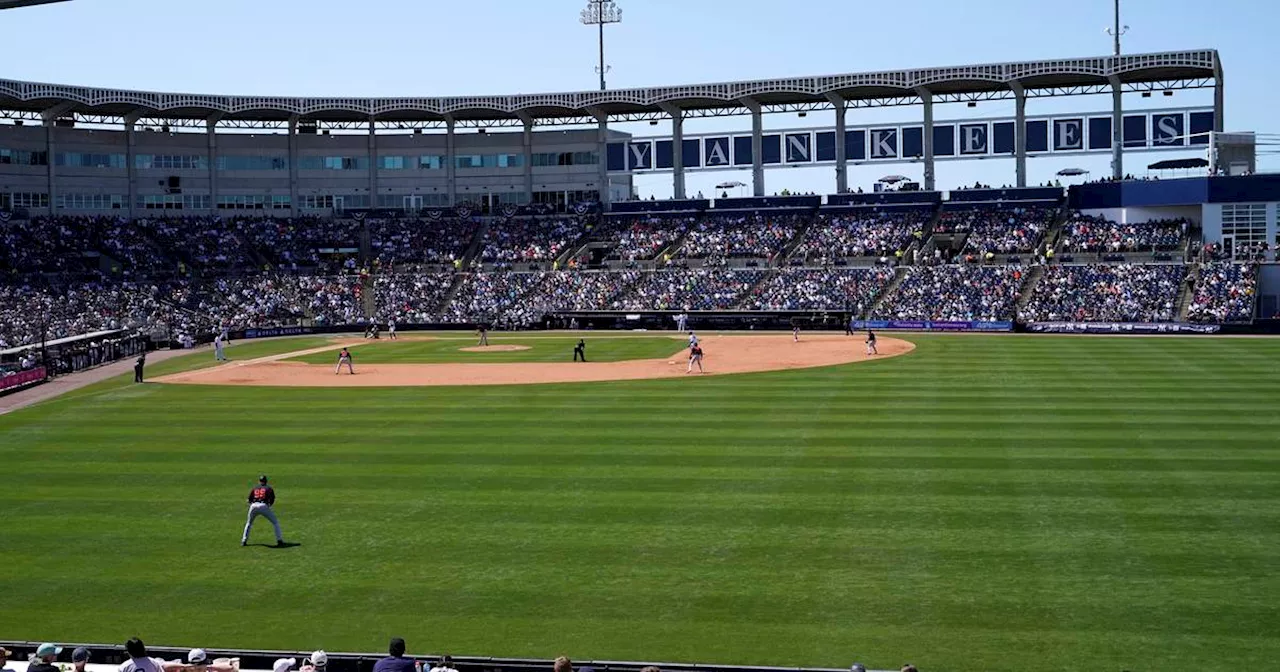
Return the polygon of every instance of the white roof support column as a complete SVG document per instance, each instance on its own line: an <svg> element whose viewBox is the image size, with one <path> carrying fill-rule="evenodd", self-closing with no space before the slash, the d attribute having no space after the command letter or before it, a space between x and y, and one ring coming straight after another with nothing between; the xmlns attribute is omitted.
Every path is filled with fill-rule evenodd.
<svg viewBox="0 0 1280 672"><path fill-rule="evenodd" d="M924 183L923 187L925 191L935 191L936 187L935 172L935 161L933 139L934 120L933 115L933 102L931 93L926 87L918 87L915 92L920 96L923 107L923 118L922 137L924 172L923 179Z"/></svg>
<svg viewBox="0 0 1280 672"><path fill-rule="evenodd" d="M1020 188L1025 187L1027 183L1026 144L1026 97L1024 87L1016 81L1009 84L1015 95L1015 122L1014 126L1015 142L1015 160L1016 186Z"/></svg>
<svg viewBox="0 0 1280 672"><path fill-rule="evenodd" d="M206 131L208 143L208 155L207 159L209 172L208 180L209 184L209 209L216 212L218 204L218 160L217 137L217 125L223 115L219 113L215 113L206 118Z"/></svg>
<svg viewBox="0 0 1280 672"><path fill-rule="evenodd" d="M368 140L369 170L368 183L369 201L368 208L372 211L378 209L378 181L379 165L377 149L376 121L371 117L368 121Z"/></svg>
<svg viewBox="0 0 1280 672"><path fill-rule="evenodd" d="M56 151L56 120L72 108L72 103L64 102L46 110L41 113L46 136L47 178L47 186L50 214L55 213L57 208Z"/></svg>
<svg viewBox="0 0 1280 672"><path fill-rule="evenodd" d="M753 196L762 198L765 194L765 187L762 152L762 140L763 132L762 109L760 104L752 98L745 98L740 100L741 104L752 113L752 174Z"/></svg>
<svg viewBox="0 0 1280 672"><path fill-rule="evenodd" d="M683 110L676 106L668 103L663 103L659 105L662 110L671 116L672 124L672 134L673 154L672 158L673 176L673 198L679 200L686 199L685 173L683 158Z"/></svg>
<svg viewBox="0 0 1280 672"><path fill-rule="evenodd" d="M593 107L586 110L598 120L598 174L597 181L599 197L602 209L607 212L610 208L611 202L610 186L609 182L607 160L608 128L608 115L601 109Z"/></svg>
<svg viewBox="0 0 1280 672"><path fill-rule="evenodd" d="M126 140L127 197L128 201L126 208L131 218L135 216L135 210L137 206L138 196L136 166L136 125L142 114L142 110L135 110L124 117L124 121Z"/></svg>
<svg viewBox="0 0 1280 672"><path fill-rule="evenodd" d="M848 193L847 161L845 137L847 133L846 118L846 102L842 97L836 94L827 94L826 97L834 107L835 119L835 161L836 193Z"/></svg>
<svg viewBox="0 0 1280 672"><path fill-rule="evenodd" d="M1117 180L1123 179L1124 175L1123 162L1123 129L1122 84L1120 79L1115 76L1108 77L1112 90L1112 177Z"/></svg>
<svg viewBox="0 0 1280 672"><path fill-rule="evenodd" d="M534 120L526 113L520 112L516 114L523 124L523 191L525 204L533 204L533 193L532 152Z"/></svg>
<svg viewBox="0 0 1280 672"><path fill-rule="evenodd" d="M445 119L446 127L446 163L447 191L448 203L450 207L457 205L456 200L457 192L455 130L456 123L452 115L447 115Z"/></svg>
<svg viewBox="0 0 1280 672"><path fill-rule="evenodd" d="M289 181L289 189L291 210L294 216L302 215L302 210L299 195L299 182L298 125L299 117L295 115L289 118L288 125Z"/></svg>

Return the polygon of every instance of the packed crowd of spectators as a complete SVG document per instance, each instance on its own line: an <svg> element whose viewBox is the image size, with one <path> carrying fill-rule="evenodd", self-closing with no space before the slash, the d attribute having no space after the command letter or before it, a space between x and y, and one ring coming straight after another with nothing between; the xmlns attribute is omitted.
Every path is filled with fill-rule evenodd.
<svg viewBox="0 0 1280 672"><path fill-rule="evenodd" d="M1018 266L926 266L907 268L907 275L899 286L873 313L879 319L904 320L967 321L999 321L1012 320L1017 298L1024 281L1025 268Z"/></svg>
<svg viewBox="0 0 1280 672"><path fill-rule="evenodd" d="M855 257L888 257L907 248L915 237L922 237L922 227L925 216L913 213L891 213L887 212L855 215L820 216L807 231L803 240L796 249L795 256L813 260Z"/></svg>
<svg viewBox="0 0 1280 672"><path fill-rule="evenodd" d="M885 268L835 269L813 269L793 268L783 269L756 288L745 301L742 307L749 310L829 310L852 311L860 315L873 304L876 298L893 277L893 271Z"/></svg>
<svg viewBox="0 0 1280 672"><path fill-rule="evenodd" d="M690 229L678 253L679 257L697 259L756 258L770 258L782 250L805 221L804 216L773 214L769 215L717 215L704 217Z"/></svg>
<svg viewBox="0 0 1280 672"><path fill-rule="evenodd" d="M313 217L299 217L285 219L254 219L238 220L237 225L239 231L246 241L263 255L267 263L286 270L311 269L322 267L325 272L338 270L332 255L326 256L319 250L326 249L359 249L361 224L348 220Z"/></svg>
<svg viewBox="0 0 1280 672"><path fill-rule="evenodd" d="M417 219L389 219L368 221L371 250L374 257L386 267L391 267L409 264L451 264L462 258L474 237L479 225L475 219L441 219L436 221Z"/></svg>
<svg viewBox="0 0 1280 672"><path fill-rule="evenodd" d="M1190 222L1185 219L1157 220L1132 224L1121 224L1099 216L1090 216L1076 213L1063 228L1061 249L1065 252L1104 253L1118 253L1177 249L1186 235Z"/></svg>
<svg viewBox="0 0 1280 672"><path fill-rule="evenodd" d="M141 329L160 321L166 311L157 300L158 287L139 283L94 281L77 283L58 288L31 283L0 285L0 349L76 336L101 331L123 329Z"/></svg>
<svg viewBox="0 0 1280 672"><path fill-rule="evenodd" d="M94 250L94 232L101 222L109 221L113 218L85 217L37 217L28 221L0 224L0 269L10 274L45 273L78 273L86 270L86 261L82 253Z"/></svg>
<svg viewBox="0 0 1280 672"><path fill-rule="evenodd" d="M523 273L499 271L469 273L464 276L453 299L442 313L442 320L449 322L488 322L511 327L527 326L535 323L542 317L526 302L522 298L542 281L546 272L533 272Z"/></svg>
<svg viewBox="0 0 1280 672"><path fill-rule="evenodd" d="M1223 323L1248 321L1253 318L1257 288L1257 268L1249 264L1209 263L1201 267L1195 285L1193 297L1187 311L1187 319L1192 322Z"/></svg>
<svg viewBox="0 0 1280 672"><path fill-rule="evenodd" d="M428 323L436 321L441 312L443 303L456 277L454 273L422 273L410 274L381 275L374 279L375 300L379 320L383 322Z"/></svg>
<svg viewBox="0 0 1280 672"><path fill-rule="evenodd" d="M980 256L988 254L1004 254L1030 252L1036 247L1054 217L1055 209L1043 207L1016 207L1012 208L981 208L944 211L935 227L935 232L948 233L968 233L965 249Z"/></svg>
<svg viewBox="0 0 1280 672"><path fill-rule="evenodd" d="M638 217L614 217L608 218L591 232L592 240L615 242L609 253L609 258L627 261L645 261L654 259L662 250L673 242L694 223L695 219L691 217L636 216Z"/></svg>
<svg viewBox="0 0 1280 672"><path fill-rule="evenodd" d="M552 312L617 309L621 307L617 299L640 279L642 273L633 270L618 272L552 272L543 274L543 278L522 301L534 312L548 313Z"/></svg>
<svg viewBox="0 0 1280 672"><path fill-rule="evenodd" d="M508 264L526 262L546 262L557 258L566 248L584 233L584 223L575 218L540 219L536 218L517 218L491 224L485 234L480 260L486 263Z"/></svg>
<svg viewBox="0 0 1280 672"><path fill-rule="evenodd" d="M1047 267L1034 292L1020 312L1020 317L1026 321L1160 322L1175 318L1175 302L1187 271L1182 265L1118 264L1114 265L1058 265Z"/></svg>
<svg viewBox="0 0 1280 672"><path fill-rule="evenodd" d="M637 283L617 301L621 309L630 310L724 310L736 307L747 292L762 279L764 273L758 270L732 269L717 267L710 267L688 270L668 270L643 273Z"/></svg>

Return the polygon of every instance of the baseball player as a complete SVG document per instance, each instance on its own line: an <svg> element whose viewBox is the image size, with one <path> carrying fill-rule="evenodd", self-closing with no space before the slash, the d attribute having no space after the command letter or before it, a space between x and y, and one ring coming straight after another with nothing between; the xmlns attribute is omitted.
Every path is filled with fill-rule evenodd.
<svg viewBox="0 0 1280 672"><path fill-rule="evenodd" d="M793 322L793 342L799 342L799 338L800 328L798 323Z"/></svg>
<svg viewBox="0 0 1280 672"><path fill-rule="evenodd" d="M574 348L573 352L574 362L581 361L586 363L585 352L585 343L584 339L580 339Z"/></svg>
<svg viewBox="0 0 1280 672"><path fill-rule="evenodd" d="M346 365L351 375L354 375L352 360L351 354L347 348L343 347L339 354L337 365L335 369L335 375L339 374L341 369L344 364Z"/></svg>
<svg viewBox="0 0 1280 672"><path fill-rule="evenodd" d="M213 343L215 351L215 361L227 361L224 352L224 338L221 332L215 335Z"/></svg>
<svg viewBox="0 0 1280 672"><path fill-rule="evenodd" d="M258 484L251 489L247 500L249 505L248 518L243 532L241 545L246 546L255 518L262 516L272 523L276 538L276 546L281 547L285 546L280 525L277 518L272 509L275 501L274 489L269 484L267 475L261 475L258 480Z"/></svg>
<svg viewBox="0 0 1280 672"><path fill-rule="evenodd" d="M876 336L872 330L868 329L865 344L866 342L866 354L869 356L878 354L876 347Z"/></svg>
<svg viewBox="0 0 1280 672"><path fill-rule="evenodd" d="M693 331L689 331L688 334L689 337L688 342L688 347L692 348L698 344L698 338Z"/></svg>
<svg viewBox="0 0 1280 672"><path fill-rule="evenodd" d="M392 319L391 319L388 326L389 340L397 340L396 322Z"/></svg>
<svg viewBox="0 0 1280 672"><path fill-rule="evenodd" d="M479 335L479 339L478 346L488 346L489 344L487 335L488 331L487 326L481 323L478 327Z"/></svg>
<svg viewBox="0 0 1280 672"><path fill-rule="evenodd" d="M703 351L699 344L694 343L690 348L689 364L686 373L691 373L694 366L696 365L699 370L699 373L705 373L702 365Z"/></svg>

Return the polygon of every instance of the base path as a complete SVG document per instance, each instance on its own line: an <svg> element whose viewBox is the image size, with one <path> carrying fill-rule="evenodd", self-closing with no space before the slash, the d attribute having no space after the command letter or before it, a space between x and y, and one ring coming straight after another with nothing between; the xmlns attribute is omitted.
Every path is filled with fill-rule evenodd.
<svg viewBox="0 0 1280 672"><path fill-rule="evenodd" d="M306 353L341 348L341 342L329 348L319 348L160 377L155 382L187 384L319 387L361 387L535 384L696 377L698 372L687 374L688 350L674 343L671 357L666 358L609 362L570 362L568 351L564 363L437 363L355 364L355 375L334 373L334 367L286 360ZM885 336L878 340L879 356L866 356L862 337L814 334L793 343L790 333L769 335L711 335L700 339L705 352L704 365L707 374L728 374L819 367L881 359L907 353L916 347L910 342Z"/></svg>

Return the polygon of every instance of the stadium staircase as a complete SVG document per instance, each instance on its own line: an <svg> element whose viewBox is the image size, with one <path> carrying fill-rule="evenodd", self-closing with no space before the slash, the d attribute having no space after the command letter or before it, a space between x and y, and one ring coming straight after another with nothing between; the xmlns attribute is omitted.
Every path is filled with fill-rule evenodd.
<svg viewBox="0 0 1280 672"><path fill-rule="evenodd" d="M790 259L796 248L802 244L808 231L814 225L814 219L810 218L805 223L798 227L796 232L793 236L771 260L771 265L775 267L781 267Z"/></svg>
<svg viewBox="0 0 1280 672"><path fill-rule="evenodd" d="M452 303L456 296L462 284L465 277L463 273L455 273L450 286L443 295L439 303L435 308L437 312L441 311Z"/></svg>
<svg viewBox="0 0 1280 672"><path fill-rule="evenodd" d="M749 298L755 295L756 291L767 282L781 272L778 268L772 268L770 269L764 269L759 279L745 290L737 299L733 305L733 309L744 309L744 305Z"/></svg>
<svg viewBox="0 0 1280 672"><path fill-rule="evenodd" d="M887 298L895 293L908 275L908 268L904 266L900 266L895 269L894 276L886 286L883 291L878 294L875 301L872 304L859 318L868 320L870 316L876 313L880 306Z"/></svg>
<svg viewBox="0 0 1280 672"><path fill-rule="evenodd" d="M560 269L567 268L569 260L575 258L580 254L585 252L593 246L598 246L599 241L592 241L591 236L592 230L584 230L582 234L572 243L566 247L564 251L553 261L553 268ZM600 226L603 222L599 222L594 226Z"/></svg>
<svg viewBox="0 0 1280 672"><path fill-rule="evenodd" d="M1044 265L1036 264L1029 267L1030 269L1019 291L1017 302L1015 304L1015 315L1020 315L1022 310L1030 300L1033 295L1035 290L1045 273Z"/></svg>
<svg viewBox="0 0 1280 672"><path fill-rule="evenodd" d="M1176 312L1175 312L1177 322L1186 322L1189 309L1195 294L1195 287L1198 283L1201 267L1199 262L1191 264L1188 268L1186 278L1180 287L1178 296L1175 302Z"/></svg>
<svg viewBox="0 0 1280 672"><path fill-rule="evenodd" d="M375 282L373 274L365 274L362 280L361 289L361 302L365 317L370 319L377 317L377 305L375 287Z"/></svg>
<svg viewBox="0 0 1280 672"><path fill-rule="evenodd" d="M696 222L687 227L667 246L661 249L654 257L654 262L659 262L657 268L663 267L660 262L669 255L674 259L677 253L683 245L690 231L696 224Z"/></svg>
<svg viewBox="0 0 1280 672"><path fill-rule="evenodd" d="M482 221L477 228L470 243L462 256L462 262L459 268L464 269L469 268L471 264L476 262L476 259L480 254L483 249L483 243L490 225L488 221Z"/></svg>

